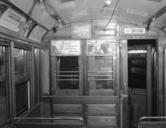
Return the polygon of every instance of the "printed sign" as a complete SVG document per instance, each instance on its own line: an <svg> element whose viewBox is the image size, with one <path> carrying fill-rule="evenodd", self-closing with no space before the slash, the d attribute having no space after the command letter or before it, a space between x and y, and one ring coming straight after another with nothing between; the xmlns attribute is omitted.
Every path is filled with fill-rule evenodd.
<svg viewBox="0 0 166 128"><path fill-rule="evenodd" d="M87 43L87 54L89 55L96 56L100 55L98 56L102 55L100 56L105 55L112 55L114 54L116 49L116 45L115 44L116 40L88 40Z"/></svg>
<svg viewBox="0 0 166 128"><path fill-rule="evenodd" d="M51 43L51 51L52 55L80 55L80 41L78 40L52 40Z"/></svg>
<svg viewBox="0 0 166 128"><path fill-rule="evenodd" d="M13 31L18 32L20 31L20 26L24 25L26 20L25 17L24 17L21 15L15 12L15 11L10 8L6 10L3 14L0 20L0 25Z"/></svg>
<svg viewBox="0 0 166 128"><path fill-rule="evenodd" d="M146 32L145 28L124 28L124 34L131 34L129 35L134 34L145 34Z"/></svg>

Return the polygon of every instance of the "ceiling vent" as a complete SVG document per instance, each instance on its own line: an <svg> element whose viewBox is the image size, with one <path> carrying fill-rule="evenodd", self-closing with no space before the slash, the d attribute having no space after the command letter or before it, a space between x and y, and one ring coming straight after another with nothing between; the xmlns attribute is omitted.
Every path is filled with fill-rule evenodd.
<svg viewBox="0 0 166 128"><path fill-rule="evenodd" d="M61 0L61 3L66 3L71 2L75 2L75 0Z"/></svg>
<svg viewBox="0 0 166 128"><path fill-rule="evenodd" d="M157 2L161 2L163 0L148 0L146 1Z"/></svg>
<svg viewBox="0 0 166 128"><path fill-rule="evenodd" d="M59 8L62 9L70 9L76 7L76 0L59 0L59 5L60 3Z"/></svg>

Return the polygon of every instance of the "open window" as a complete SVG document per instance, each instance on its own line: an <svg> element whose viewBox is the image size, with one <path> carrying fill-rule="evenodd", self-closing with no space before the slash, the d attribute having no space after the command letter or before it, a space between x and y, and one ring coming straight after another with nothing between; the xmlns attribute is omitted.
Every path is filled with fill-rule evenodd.
<svg viewBox="0 0 166 128"><path fill-rule="evenodd" d="M54 88L53 92L55 95L68 96L78 95L81 93L80 90L81 89L80 84L80 62L80 41L76 40L59 40L55 41L55 40L51 42L51 50L52 66L53 71L52 69L53 78L52 76L53 88Z"/></svg>

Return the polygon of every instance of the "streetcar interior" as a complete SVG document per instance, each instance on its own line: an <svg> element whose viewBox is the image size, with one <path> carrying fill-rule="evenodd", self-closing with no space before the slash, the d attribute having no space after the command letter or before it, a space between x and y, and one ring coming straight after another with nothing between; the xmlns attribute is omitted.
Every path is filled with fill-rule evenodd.
<svg viewBox="0 0 166 128"><path fill-rule="evenodd" d="M144 128L166 128L166 64L166 0L0 0L0 127L5 128L60 128L64 127L69 128L135 128L139 127Z"/></svg>

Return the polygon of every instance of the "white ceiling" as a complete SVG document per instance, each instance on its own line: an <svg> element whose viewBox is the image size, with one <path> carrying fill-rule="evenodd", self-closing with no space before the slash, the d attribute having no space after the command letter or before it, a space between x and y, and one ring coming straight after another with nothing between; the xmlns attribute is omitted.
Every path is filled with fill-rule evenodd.
<svg viewBox="0 0 166 128"><path fill-rule="evenodd" d="M105 4L105 0L43 0L45 4L46 9L42 7L42 3L41 5L39 1L34 7L31 16L32 17L41 24L45 26L49 29L53 28L57 23L57 21L49 15L49 13L52 15L58 15L68 24L81 21L93 20L102 19L109 19L114 11L114 14L112 18L113 19L117 20L119 22L125 22L130 23L143 24L159 10L165 6L166 6L166 0L112 0L112 3L110 7L103 8ZM34 1L37 1L35 0L10 0L11 2L28 14L32 7ZM164 15L155 21L155 25L159 27L166 26L166 15ZM117 3L117 7L115 9L115 7Z"/></svg>

